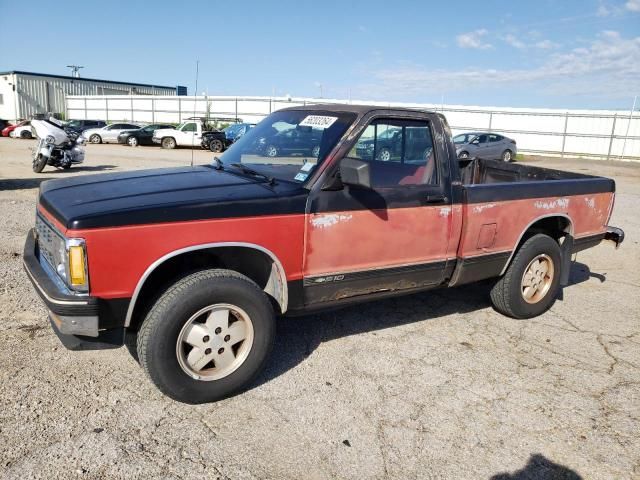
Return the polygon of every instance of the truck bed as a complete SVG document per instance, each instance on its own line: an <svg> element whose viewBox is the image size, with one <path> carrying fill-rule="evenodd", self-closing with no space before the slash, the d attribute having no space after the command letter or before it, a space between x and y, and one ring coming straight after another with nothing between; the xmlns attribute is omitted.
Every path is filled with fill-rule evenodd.
<svg viewBox="0 0 640 480"><path fill-rule="evenodd" d="M532 166L489 160L476 159L460 164L461 182L461 230L457 256L465 264L464 275L453 278L453 285L500 275L523 238L523 233L539 227L540 231L551 232L557 239L569 235L571 239L570 254L599 243L605 236L614 198L615 184L611 179Z"/></svg>

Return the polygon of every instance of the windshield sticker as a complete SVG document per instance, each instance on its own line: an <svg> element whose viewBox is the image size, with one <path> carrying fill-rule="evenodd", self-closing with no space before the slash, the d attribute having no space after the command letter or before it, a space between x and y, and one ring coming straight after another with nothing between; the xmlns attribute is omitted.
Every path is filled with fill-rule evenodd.
<svg viewBox="0 0 640 480"><path fill-rule="evenodd" d="M310 162L308 162L304 164L303 165L301 168L301 172L308 172L316 165Z"/></svg>
<svg viewBox="0 0 640 480"><path fill-rule="evenodd" d="M308 115L303 121L299 123L299 126L309 126L313 128L325 129L331 126L339 117L328 116L312 115Z"/></svg>
<svg viewBox="0 0 640 480"><path fill-rule="evenodd" d="M308 175L307 173L301 173L303 172L299 173L294 177L295 180L300 181L304 181L307 179Z"/></svg>

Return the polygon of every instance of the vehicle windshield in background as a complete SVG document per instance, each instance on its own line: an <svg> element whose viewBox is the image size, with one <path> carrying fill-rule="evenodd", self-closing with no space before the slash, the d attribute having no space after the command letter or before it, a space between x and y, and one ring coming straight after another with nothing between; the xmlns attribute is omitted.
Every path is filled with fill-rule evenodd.
<svg viewBox="0 0 640 480"><path fill-rule="evenodd" d="M454 144L465 144L470 142L474 138L478 135L475 134L460 134L454 137L453 138Z"/></svg>
<svg viewBox="0 0 640 480"><path fill-rule="evenodd" d="M219 158L225 166L241 163L263 175L287 181L304 182L335 146L356 118L354 113L338 112L327 112L312 110L292 110L273 113L245 134Z"/></svg>

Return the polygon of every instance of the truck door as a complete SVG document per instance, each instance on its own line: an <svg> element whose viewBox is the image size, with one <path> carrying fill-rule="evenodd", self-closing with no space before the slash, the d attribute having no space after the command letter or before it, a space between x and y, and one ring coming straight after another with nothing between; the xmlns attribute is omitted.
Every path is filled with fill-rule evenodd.
<svg viewBox="0 0 640 480"><path fill-rule="evenodd" d="M305 303L309 305L335 302L350 297L401 290L421 289L442 282L447 268L447 245L451 223L451 201L444 192L449 181L444 142L433 143L437 132L432 121L427 120L423 114L414 118L373 117L349 147L344 157L356 158L369 164L371 188L347 186L333 190L325 184L319 185L311 192L308 206L303 277ZM389 130L397 130L401 147L390 156L380 156L376 150L388 147ZM336 158L328 170L329 179L339 171L340 158Z"/></svg>
<svg viewBox="0 0 640 480"><path fill-rule="evenodd" d="M189 146L194 145L199 146L201 139L201 135L198 134L199 130L199 125L195 122L189 122L184 124L177 139L178 144L184 146Z"/></svg>

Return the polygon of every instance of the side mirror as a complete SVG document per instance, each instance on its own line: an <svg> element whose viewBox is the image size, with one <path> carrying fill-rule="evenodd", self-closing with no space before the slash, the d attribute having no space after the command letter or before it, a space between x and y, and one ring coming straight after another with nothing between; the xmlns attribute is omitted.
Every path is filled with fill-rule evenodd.
<svg viewBox="0 0 640 480"><path fill-rule="evenodd" d="M371 188L369 163L357 159L346 157L348 158L343 158L340 164L340 175L343 184L354 186L358 186L366 188Z"/></svg>

